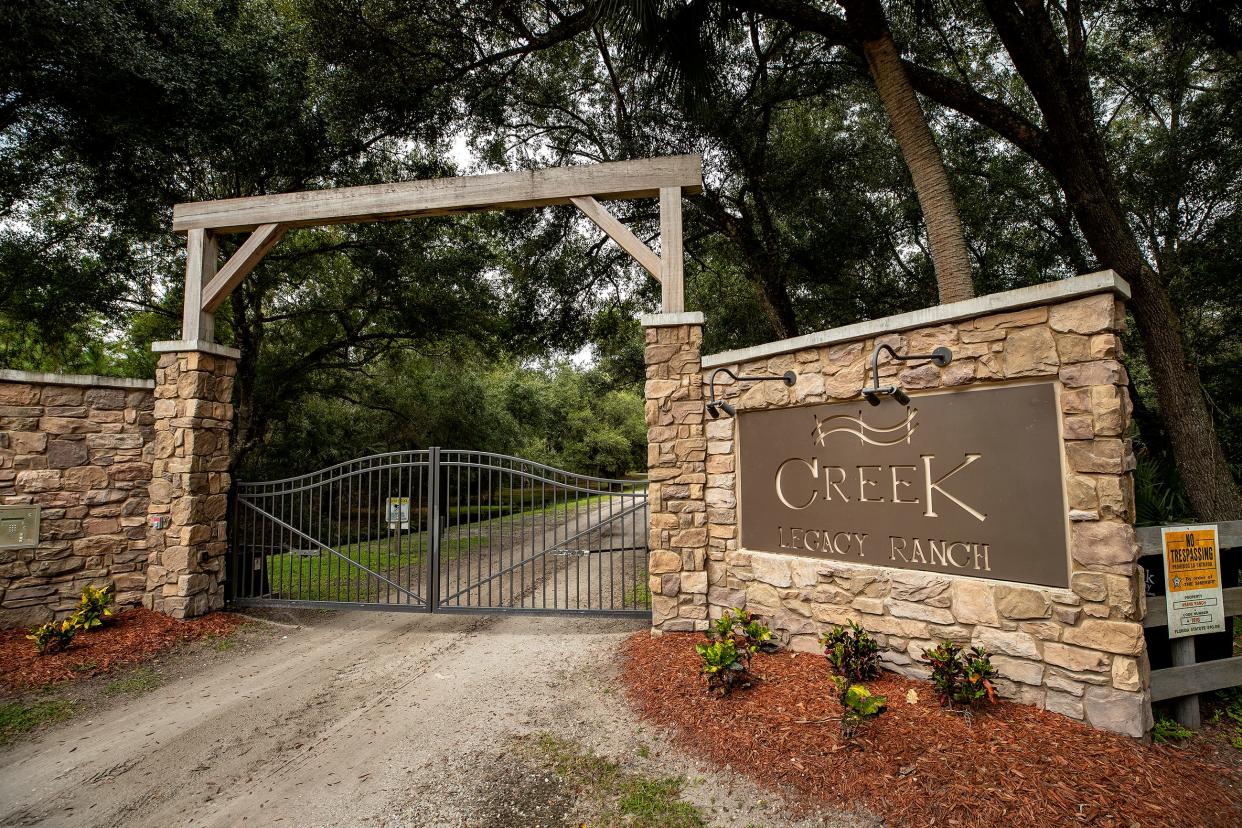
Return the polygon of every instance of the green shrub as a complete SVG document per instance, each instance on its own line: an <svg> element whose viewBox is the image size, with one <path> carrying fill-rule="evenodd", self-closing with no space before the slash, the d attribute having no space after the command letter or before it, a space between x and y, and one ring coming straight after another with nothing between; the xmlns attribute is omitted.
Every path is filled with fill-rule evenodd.
<svg viewBox="0 0 1242 828"><path fill-rule="evenodd" d="M1164 744L1183 741L1192 737L1194 733L1174 720L1163 716L1156 717L1152 733L1153 742Z"/></svg>
<svg viewBox="0 0 1242 828"><path fill-rule="evenodd" d="M932 680L942 705L951 706L956 703L972 708L985 700L989 702L995 702L995 689L992 681L996 676L996 668L991 664L989 655L980 647L976 646L966 650L951 642L945 641L925 654L932 668Z"/></svg>
<svg viewBox="0 0 1242 828"><path fill-rule="evenodd" d="M71 618L58 622L53 621L34 627L26 637L34 642L39 654L44 655L67 649L76 634L78 627Z"/></svg>
<svg viewBox="0 0 1242 828"><path fill-rule="evenodd" d="M758 651L771 652L776 650L778 646L769 627L756 618L748 610L738 610L737 615L737 624L740 628L741 632L752 652Z"/></svg>
<svg viewBox="0 0 1242 828"><path fill-rule="evenodd" d="M78 607L70 619L78 629L89 630L102 626L105 619L113 615L110 607L113 602L114 597L107 587L98 588L87 585L83 589Z"/></svg>
<svg viewBox="0 0 1242 828"><path fill-rule="evenodd" d="M839 691L842 708L841 731L844 738L851 740L860 724L876 717L886 709L886 696L873 694L862 684L852 683L840 676L834 676L833 679Z"/></svg>
<svg viewBox="0 0 1242 828"><path fill-rule="evenodd" d="M696 650L703 662L700 673L706 678L709 689L717 695L724 696L735 686L749 686L753 677L749 671L751 656L760 650L771 651L777 648L770 629L746 610L726 610L721 617L710 623L706 632L707 642L696 645Z"/></svg>
<svg viewBox="0 0 1242 828"><path fill-rule="evenodd" d="M710 623L706 634L709 640L723 640L727 638L733 639L743 657L748 660L750 655L760 650L770 652L778 648L771 630L747 610L725 610L721 617Z"/></svg>
<svg viewBox="0 0 1242 828"><path fill-rule="evenodd" d="M833 672L851 682L855 683L874 678L879 674L879 644L852 620L847 627L838 626L820 636L820 642L824 647L825 656Z"/></svg>
<svg viewBox="0 0 1242 828"><path fill-rule="evenodd" d="M719 696L725 696L736 686L748 687L751 679L748 669L748 656L744 657L745 650L740 651L732 637L726 637L719 640L710 641L696 645L696 651L702 660L700 673L704 677L710 691Z"/></svg>

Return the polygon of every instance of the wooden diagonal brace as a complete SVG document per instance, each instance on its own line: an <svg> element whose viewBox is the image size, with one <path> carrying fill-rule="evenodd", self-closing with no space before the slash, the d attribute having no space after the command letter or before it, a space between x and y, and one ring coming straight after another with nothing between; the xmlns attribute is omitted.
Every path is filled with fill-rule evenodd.
<svg viewBox="0 0 1242 828"><path fill-rule="evenodd" d="M571 202L614 241L636 260L658 281L661 277L661 259L627 227L618 220L602 205L591 196L570 197Z"/></svg>
<svg viewBox="0 0 1242 828"><path fill-rule="evenodd" d="M202 307L205 312L214 313L233 291L279 241L287 230L286 225L276 224L263 224L256 228L247 240L243 243L205 287L202 294Z"/></svg>

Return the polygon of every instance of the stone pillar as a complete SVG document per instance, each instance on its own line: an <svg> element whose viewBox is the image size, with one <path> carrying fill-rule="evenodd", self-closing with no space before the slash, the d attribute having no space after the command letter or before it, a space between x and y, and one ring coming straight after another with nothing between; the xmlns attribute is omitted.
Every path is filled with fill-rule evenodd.
<svg viewBox="0 0 1242 828"><path fill-rule="evenodd" d="M703 378L700 360L703 316L699 313L644 315L646 380L645 389L645 410L648 432L649 512L649 580L652 597L652 632L705 630L707 626L707 583L706 446Z"/></svg>
<svg viewBox="0 0 1242 828"><path fill-rule="evenodd" d="M155 433L149 508L147 590L143 603L149 608L177 618L192 618L224 607L225 557L228 543L227 522L230 432L233 418L232 393L238 351L220 346L172 342L156 344L153 349L160 353L155 388Z"/></svg>

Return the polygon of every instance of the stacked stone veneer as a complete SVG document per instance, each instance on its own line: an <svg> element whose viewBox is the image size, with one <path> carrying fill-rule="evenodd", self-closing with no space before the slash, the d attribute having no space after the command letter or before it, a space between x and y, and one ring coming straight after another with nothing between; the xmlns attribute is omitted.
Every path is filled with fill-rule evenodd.
<svg viewBox="0 0 1242 828"><path fill-rule="evenodd" d="M1144 593L1133 529L1132 453L1126 435L1130 406L1118 335L1124 324L1124 282L1089 293L1090 285L1114 285L1112 273L1080 277L1052 291L1034 288L960 304L961 308L1000 307L963 318L949 305L934 310L945 322L918 326L898 316L886 331L883 319L855 339L826 332L821 347L768 346L766 356L727 362L711 360L744 374L798 373L794 388L773 381L726 386L726 396L740 411L858 399L872 347L886 341L903 353L926 353L943 344L953 349L954 362L942 369L930 363L882 364L881 380L895 377L910 392L1051 379L1059 383L1072 576L1069 590L746 551L738 543L734 419L706 420L706 458L703 466L702 403L691 387L704 370L691 359L699 345L695 326L647 329L647 406L652 479L651 576L655 631L701 629L727 607L746 607L764 617L793 649L816 651L818 632L854 620L878 638L885 667L914 677L929 675L922 653L942 639L984 645L1001 673L1001 694L1115 731L1141 736L1150 725L1149 674L1143 633ZM1029 307L1034 298L1048 294L1074 297ZM698 573L706 556L707 595Z"/></svg>
<svg viewBox="0 0 1242 828"><path fill-rule="evenodd" d="M161 353L156 379L154 413L155 436L150 491L146 606L177 618L193 617L223 607L229 484L229 447L233 408L231 403L236 361L232 356L194 351Z"/></svg>
<svg viewBox="0 0 1242 828"><path fill-rule="evenodd" d="M706 566L709 522L704 498L707 479L707 441L704 429L704 393L701 366L702 319L701 314L666 314L645 318L645 411L648 434L649 577L652 596L653 624L656 630L687 631L706 628L708 613L708 574Z"/></svg>
<svg viewBox="0 0 1242 828"><path fill-rule="evenodd" d="M138 604L146 584L146 529L153 426L153 383L88 376L53 375L0 371L0 502L10 505L32 505L42 507L38 548L0 550L0 625L26 625L68 615L77 604L83 585L114 585L118 604Z"/></svg>

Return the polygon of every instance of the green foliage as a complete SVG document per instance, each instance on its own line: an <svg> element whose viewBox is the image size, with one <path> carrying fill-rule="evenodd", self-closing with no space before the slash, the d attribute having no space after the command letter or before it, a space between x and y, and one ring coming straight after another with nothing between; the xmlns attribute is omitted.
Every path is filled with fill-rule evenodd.
<svg viewBox="0 0 1242 828"><path fill-rule="evenodd" d="M735 686L748 687L752 678L748 670L749 655L745 647L740 650L733 637L727 637L717 640L696 644L695 649L702 662L700 672L711 692L722 697L728 694Z"/></svg>
<svg viewBox="0 0 1242 828"><path fill-rule="evenodd" d="M838 689L840 702L842 706L841 733L847 739L852 739L859 725L880 715L886 708L886 696L873 694L862 684L853 683L841 676L833 676L833 680Z"/></svg>
<svg viewBox="0 0 1242 828"><path fill-rule="evenodd" d="M1191 518L1192 512L1177 482L1175 473L1148 453L1143 453L1138 456L1134 474L1136 525L1149 526L1186 522Z"/></svg>
<svg viewBox="0 0 1242 828"><path fill-rule="evenodd" d="M696 651L702 660L701 671L710 690L722 697L727 694L736 686L748 687L753 678L749 671L752 655L761 650L768 652L775 650L777 646L770 629L747 610L730 610L726 609L721 617L711 622L706 633L708 642L696 645Z"/></svg>
<svg viewBox="0 0 1242 828"><path fill-rule="evenodd" d="M738 612L738 622L741 627L741 632L753 652L758 651L770 652L777 649L777 643L773 640L771 629L748 611L744 610Z"/></svg>
<svg viewBox="0 0 1242 828"><path fill-rule="evenodd" d="M879 670L879 646L877 641L851 620L848 627L837 626L821 635L820 642L824 647L825 656L834 673L852 682L859 682L875 678Z"/></svg>
<svg viewBox="0 0 1242 828"><path fill-rule="evenodd" d="M1160 744L1166 744L1184 741L1194 736L1194 732L1184 727L1173 719L1163 716L1157 716L1155 722L1152 733L1153 741Z"/></svg>
<svg viewBox="0 0 1242 828"><path fill-rule="evenodd" d="M367 375L354 377L345 399L316 396L306 400L273 425L263 448L247 461L241 473L255 480L309 471L375 452L430 446L462 447L520 456L544 464L594 476L617 478L646 467L646 430L641 393L631 381L597 368L580 369L567 362L527 364L489 357L463 345L453 361L402 353L376 364ZM529 487L524 492L500 493L492 506L500 510L520 505L523 497L539 502L539 492Z"/></svg>
<svg viewBox="0 0 1242 828"><path fill-rule="evenodd" d="M79 604L71 618L72 623L81 630L89 630L102 626L105 619L112 615L111 605L114 600L114 596L108 587L93 587L89 585L84 585Z"/></svg>
<svg viewBox="0 0 1242 828"><path fill-rule="evenodd" d="M74 638L79 628L72 619L65 619L59 622L53 621L32 628L26 638L33 641L39 654L46 655L67 649Z"/></svg>
<svg viewBox="0 0 1242 828"><path fill-rule="evenodd" d="M943 705L951 706L955 703L973 708L985 700L990 703L996 701L995 689L992 683L997 674L988 654L980 647L975 646L965 650L951 641L945 641L933 649L926 651L925 655L932 668L932 682Z"/></svg>
<svg viewBox="0 0 1242 828"><path fill-rule="evenodd" d="M1229 735L1230 744L1237 749L1242 750L1242 687L1235 686L1217 691L1215 697L1219 706L1215 715L1218 721L1221 717L1228 719L1228 723L1231 729Z"/></svg>
<svg viewBox="0 0 1242 828"><path fill-rule="evenodd" d="M871 694L862 684L851 684L843 696L843 701L852 714L864 719L876 716L886 709L886 696Z"/></svg>
<svg viewBox="0 0 1242 828"><path fill-rule="evenodd" d="M706 823L696 806L678 799L684 784L681 779L669 778L652 779L636 776L623 782L621 793L617 801L616 808L623 820L620 824L637 828L698 828Z"/></svg>
<svg viewBox="0 0 1242 828"><path fill-rule="evenodd" d="M243 0L30 0L7 7L0 51L0 359L3 367L151 376L150 340L177 338L184 240L167 230L172 203L465 173L447 160L449 139L464 136L482 168L494 169L696 152L706 159L711 186L686 206L687 306L705 310L709 352L928 306L937 299L921 210L865 64L838 58L834 39L717 3L592 4L586 12L554 5ZM216 316L218 335L241 348L234 455L249 477L294 473L387 447L508 445L573 470L622 473L642 466L642 336L633 317L658 305L656 285L570 206L502 215L293 230ZM1237 301L1242 144L1236 111L1242 73L1233 53L1175 14L1139 15L1134 4L1103 4L1079 46L1095 95L1118 204L1180 315L1166 326L1185 338L1231 467L1242 473L1242 304ZM930 124L949 168L980 294L1051 280L1096 267L1060 182L988 126L932 105ZM917 4L884 4L894 36L924 79L943 74L998 103L1004 123L1044 123L981 4L938 4L933 26ZM1160 406L1135 333L1126 355L1141 436L1161 468L1173 468ZM588 343L611 384L565 383L555 366L531 366L533 355L575 353ZM1186 516L1173 473L1138 493L1140 519L1152 523ZM622 219L647 241L659 225L650 203L615 204ZM543 373L533 384L566 387L570 406L547 388L502 393L497 373ZM245 236L224 235L222 256Z"/></svg>
<svg viewBox="0 0 1242 828"><path fill-rule="evenodd" d="M32 730L42 725L64 720L73 714L74 706L72 702L64 699L50 699L29 703L15 701L0 704L0 746L9 743L17 736Z"/></svg>
<svg viewBox="0 0 1242 828"><path fill-rule="evenodd" d="M732 638L746 658L760 650L767 652L774 651L777 647L770 629L748 610L742 609L726 609L719 618L709 624L706 634L709 639L721 640Z"/></svg>

